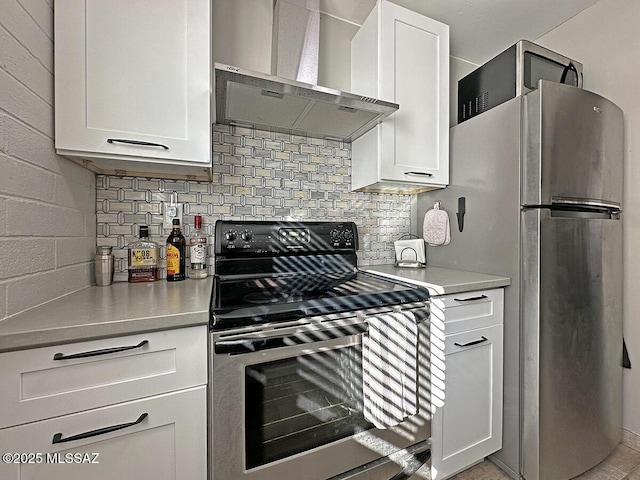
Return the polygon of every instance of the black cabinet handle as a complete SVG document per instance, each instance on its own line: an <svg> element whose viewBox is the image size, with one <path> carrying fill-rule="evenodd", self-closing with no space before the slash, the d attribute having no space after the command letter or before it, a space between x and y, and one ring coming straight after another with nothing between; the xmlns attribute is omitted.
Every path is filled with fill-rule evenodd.
<svg viewBox="0 0 640 480"><path fill-rule="evenodd" d="M170 150L168 146L162 144L142 141L135 140L121 139L115 139L109 138L106 143L121 143L145 146L160 147L166 150Z"/></svg>
<svg viewBox="0 0 640 480"><path fill-rule="evenodd" d="M82 358L102 355L114 353L140 348L145 345L149 343L148 340L142 340L139 344L130 346L116 347L98 350L84 352L76 354L69 355L65 355L62 353L56 353L53 358L53 360L64 360Z"/></svg>
<svg viewBox="0 0 640 480"><path fill-rule="evenodd" d="M489 340L486 337L482 336L481 339L463 344L458 343L454 343L455 346L462 347L466 347L479 344Z"/></svg>
<svg viewBox="0 0 640 480"><path fill-rule="evenodd" d="M455 301L462 302L473 301L480 300L488 298L486 295L480 295L480 296L465 298L454 298Z"/></svg>
<svg viewBox="0 0 640 480"><path fill-rule="evenodd" d="M409 172L405 172L404 175L410 175L425 176L432 177L433 175L434 174L424 172L420 172L410 171Z"/></svg>
<svg viewBox="0 0 640 480"><path fill-rule="evenodd" d="M112 432L133 426L139 424L143 421L148 417L148 413L142 413L136 421L129 423L116 425L102 428L83 433L66 438L62 439L62 433L56 433L53 437L52 444L63 443L92 437Z"/></svg>

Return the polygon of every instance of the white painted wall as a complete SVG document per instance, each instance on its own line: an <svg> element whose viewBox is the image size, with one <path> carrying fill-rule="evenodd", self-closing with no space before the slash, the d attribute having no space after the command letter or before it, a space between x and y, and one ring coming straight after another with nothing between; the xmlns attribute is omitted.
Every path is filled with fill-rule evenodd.
<svg viewBox="0 0 640 480"><path fill-rule="evenodd" d="M92 260L95 249L96 226L95 205L95 175L89 171L54 153L53 66L53 1L3 0L0 4L0 188L0 320L40 304L90 285L92 280Z"/></svg>
<svg viewBox="0 0 640 480"><path fill-rule="evenodd" d="M640 340L640 294L640 250L638 246L640 242L640 89L637 75L640 75L640 30L637 23L640 18L640 3L636 0L601 0L600 2L535 41L539 44L575 59L584 64L584 88L606 97L622 108L625 114L625 134L624 232L624 333L633 369L625 370L623 389L623 427L640 435Z"/></svg>
<svg viewBox="0 0 640 480"><path fill-rule="evenodd" d="M271 67L271 41L273 14L272 0L212 0L212 56L214 61L264 73L270 73Z"/></svg>
<svg viewBox="0 0 640 480"><path fill-rule="evenodd" d="M353 93L361 93L351 91L351 52L350 45L351 41L359 29L359 26L344 21L321 13L320 22L320 32L318 85Z"/></svg>

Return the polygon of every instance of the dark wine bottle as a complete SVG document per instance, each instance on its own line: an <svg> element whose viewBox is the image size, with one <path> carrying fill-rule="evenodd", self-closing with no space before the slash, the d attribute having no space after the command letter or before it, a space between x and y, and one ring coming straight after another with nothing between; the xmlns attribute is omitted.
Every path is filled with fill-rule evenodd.
<svg viewBox="0 0 640 480"><path fill-rule="evenodd" d="M186 240L181 231L179 219L173 219L172 224L172 231L167 239L166 246L166 266L167 272L166 281L178 281L185 280L186 276L186 260L185 256Z"/></svg>

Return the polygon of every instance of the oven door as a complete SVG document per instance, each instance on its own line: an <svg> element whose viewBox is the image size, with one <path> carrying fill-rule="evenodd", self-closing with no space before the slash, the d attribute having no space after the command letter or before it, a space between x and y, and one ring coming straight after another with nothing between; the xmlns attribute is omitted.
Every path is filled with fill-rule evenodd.
<svg viewBox="0 0 640 480"><path fill-rule="evenodd" d="M350 320L340 320L340 327L314 324L243 334L213 333L210 338L213 361L210 386L211 456L213 480L249 479L276 480L293 477L308 480L323 480L399 452L430 437L430 423L428 382L420 381L419 412L391 429L377 429L365 419L362 410L362 374L361 370L362 336L366 330L366 323L354 317ZM420 344L419 376L428 379L428 347ZM420 338L429 339L428 333L421 333Z"/></svg>

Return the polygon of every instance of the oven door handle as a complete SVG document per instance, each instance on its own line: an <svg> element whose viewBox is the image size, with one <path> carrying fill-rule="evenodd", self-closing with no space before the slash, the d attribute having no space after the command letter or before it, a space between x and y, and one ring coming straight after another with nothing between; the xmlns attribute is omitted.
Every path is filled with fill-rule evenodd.
<svg viewBox="0 0 640 480"><path fill-rule="evenodd" d="M311 343L315 343L353 335L361 334L367 331L367 324L357 324L355 325L319 330L304 331L281 336L263 337L245 337L237 339L223 340L219 340L214 343L214 352L217 354L229 354L231 355L253 353L264 350L279 348Z"/></svg>

